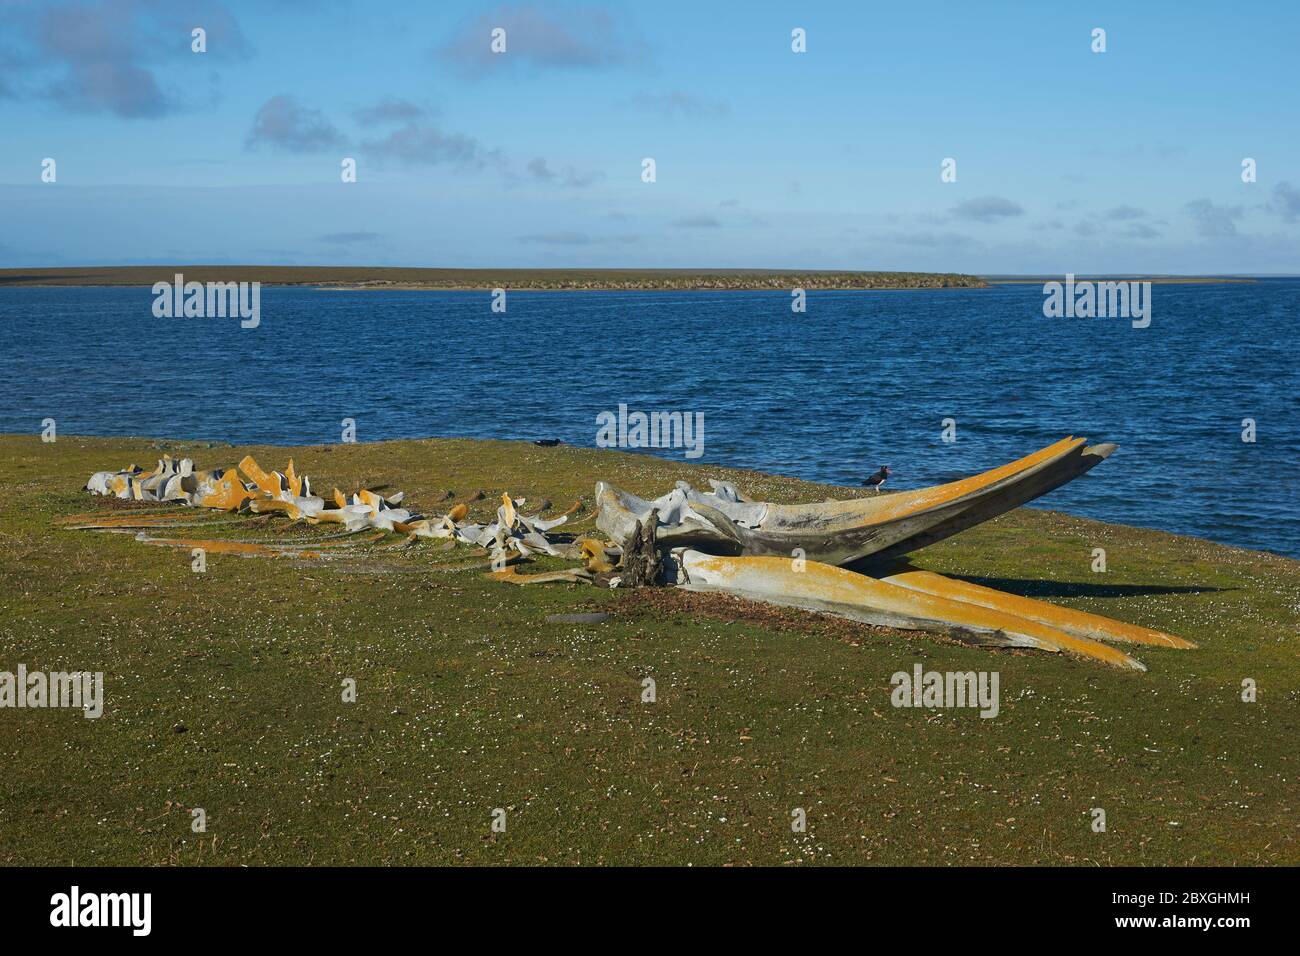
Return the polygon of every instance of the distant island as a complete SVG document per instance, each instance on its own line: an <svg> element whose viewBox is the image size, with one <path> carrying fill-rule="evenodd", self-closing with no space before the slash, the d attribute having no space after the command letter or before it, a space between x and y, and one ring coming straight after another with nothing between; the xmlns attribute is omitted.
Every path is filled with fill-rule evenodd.
<svg viewBox="0 0 1300 956"><path fill-rule="evenodd" d="M1258 277L1250 276L1218 275L1123 274L1087 274L1081 273L1074 276L1076 281L1146 281L1155 284L1251 283L1258 281ZM988 275L981 277L990 285L1037 284L1049 281L1061 281L1061 275L1035 275Z"/></svg>
<svg viewBox="0 0 1300 956"><path fill-rule="evenodd" d="M150 286L159 281L171 282L179 272L190 282L259 282L265 285L305 286L357 290L435 289L462 290L504 288L514 290L726 290L801 289L831 290L985 288L985 279L965 274L812 270L720 269L458 269L435 268L214 265L155 265L32 269L0 269L0 286Z"/></svg>

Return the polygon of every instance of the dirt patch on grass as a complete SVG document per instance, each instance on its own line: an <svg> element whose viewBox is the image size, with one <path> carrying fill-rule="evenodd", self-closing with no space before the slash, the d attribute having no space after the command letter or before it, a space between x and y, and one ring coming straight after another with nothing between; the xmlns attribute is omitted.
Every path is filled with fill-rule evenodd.
<svg viewBox="0 0 1300 956"><path fill-rule="evenodd" d="M669 616L706 617L724 622L753 624L773 631L809 633L831 637L856 646L866 641L878 641L881 637L894 636L913 639L919 636L916 632L870 625L826 614L756 602L723 594L691 592L672 588L640 588L617 592L616 614L629 618L653 617L659 619ZM923 635L928 638L938 635Z"/></svg>
<svg viewBox="0 0 1300 956"><path fill-rule="evenodd" d="M155 510L160 511L169 507L169 503L156 501L138 501L131 499L124 499L113 497L97 497L89 502L94 506L91 510L108 512L119 511L144 511ZM178 504L176 508L178 514L183 514Z"/></svg>

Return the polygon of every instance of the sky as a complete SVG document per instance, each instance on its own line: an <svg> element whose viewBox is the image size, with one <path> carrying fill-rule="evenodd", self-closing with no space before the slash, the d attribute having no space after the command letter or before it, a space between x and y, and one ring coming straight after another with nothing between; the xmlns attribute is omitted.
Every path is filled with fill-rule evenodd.
<svg viewBox="0 0 1300 956"><path fill-rule="evenodd" d="M520 267L826 268L1014 273L1300 273L1300 85L1295 57L1300 5L1292 2L997 3L751 2L560 3L144 0L0 0L0 267L170 263ZM193 29L205 30L206 52L194 52ZM356 182L343 182L344 160L355 160ZM495 28L504 29L505 52L491 50ZM1254 160L1255 182L1242 181L1245 159ZM941 176L947 159L955 160L955 182ZM805 52L792 50L796 28L805 35ZM644 180L644 159L654 159L654 182Z"/></svg>

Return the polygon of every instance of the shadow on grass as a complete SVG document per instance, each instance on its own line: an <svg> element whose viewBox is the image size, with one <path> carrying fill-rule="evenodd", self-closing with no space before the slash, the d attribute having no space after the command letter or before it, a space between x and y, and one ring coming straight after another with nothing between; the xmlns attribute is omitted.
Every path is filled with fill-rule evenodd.
<svg viewBox="0 0 1300 956"><path fill-rule="evenodd" d="M1077 582L1007 578L994 578L960 575L948 575L959 580L1026 597L1040 598L1063 597L1093 597L1106 598L1161 595L1212 593L1231 589L1201 586L1097 584Z"/></svg>
<svg viewBox="0 0 1300 956"><path fill-rule="evenodd" d="M1036 598L1089 597L1107 598L1210 593L1237 589L1194 585L1124 584L1109 584L952 574L945 574L950 578L1024 597ZM845 565L846 569L874 577L881 577L910 571L925 570L907 561L873 561L869 559Z"/></svg>

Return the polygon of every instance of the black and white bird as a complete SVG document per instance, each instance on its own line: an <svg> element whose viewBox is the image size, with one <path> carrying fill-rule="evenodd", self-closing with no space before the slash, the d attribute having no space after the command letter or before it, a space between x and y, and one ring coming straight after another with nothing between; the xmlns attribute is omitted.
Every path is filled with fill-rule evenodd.
<svg viewBox="0 0 1300 956"><path fill-rule="evenodd" d="M878 492L884 485L891 473L890 467L884 464L879 471L866 478L862 483L863 486L874 488Z"/></svg>

